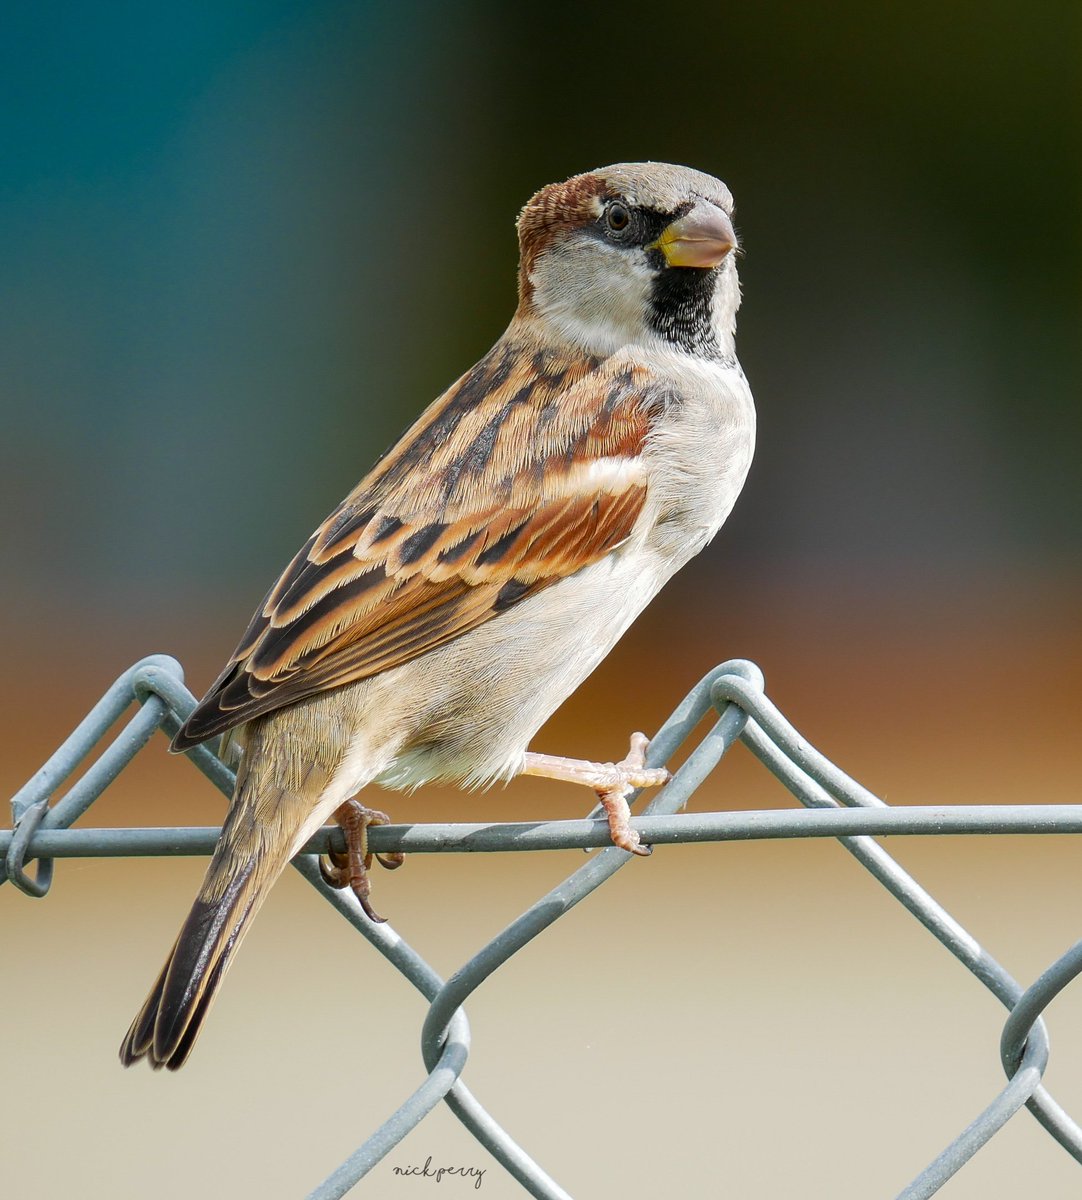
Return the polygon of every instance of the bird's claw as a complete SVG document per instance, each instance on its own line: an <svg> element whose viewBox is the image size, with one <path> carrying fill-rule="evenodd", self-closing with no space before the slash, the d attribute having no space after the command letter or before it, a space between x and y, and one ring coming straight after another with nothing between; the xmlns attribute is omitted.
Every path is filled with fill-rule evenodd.
<svg viewBox="0 0 1082 1200"><path fill-rule="evenodd" d="M382 811L367 808L354 798L342 804L335 812L335 818L345 836L347 848L345 852L333 851L319 857L320 875L327 884L337 889L351 888L365 913L373 922L382 923L387 920L373 910L369 900L371 885L369 872L374 858L386 869L395 869L403 864L404 856L400 851L376 855L367 848L367 833L369 826L390 824L390 817Z"/></svg>
<svg viewBox="0 0 1082 1200"><path fill-rule="evenodd" d="M639 833L630 827L630 810L627 799L630 792L647 787L662 786L672 778L670 772L663 768L646 768L644 764L650 741L640 731L631 736L628 755L617 764L599 764L597 781L593 785L608 818L611 839L614 845L630 853L646 857L652 853L652 848L642 844Z"/></svg>

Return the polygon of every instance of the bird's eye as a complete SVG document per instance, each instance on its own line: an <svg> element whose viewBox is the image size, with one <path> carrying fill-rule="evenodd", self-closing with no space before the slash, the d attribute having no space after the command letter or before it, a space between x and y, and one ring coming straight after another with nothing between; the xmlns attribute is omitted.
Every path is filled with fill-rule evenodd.
<svg viewBox="0 0 1082 1200"><path fill-rule="evenodd" d="M606 209L606 223L609 229L615 232L619 232L625 229L630 221L630 213L625 205L618 203L613 203Z"/></svg>

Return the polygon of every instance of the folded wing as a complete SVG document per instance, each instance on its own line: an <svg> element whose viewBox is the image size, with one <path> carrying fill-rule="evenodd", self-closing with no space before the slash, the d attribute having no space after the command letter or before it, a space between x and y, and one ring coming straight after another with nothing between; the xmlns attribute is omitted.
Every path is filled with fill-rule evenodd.
<svg viewBox="0 0 1082 1200"><path fill-rule="evenodd" d="M639 370L613 359L564 358L521 341L505 340L425 412L417 423L314 533L270 591L225 670L173 740L179 751L261 714L395 667L494 619L529 596L610 553L631 534L647 495L641 452L660 398L649 394Z"/></svg>

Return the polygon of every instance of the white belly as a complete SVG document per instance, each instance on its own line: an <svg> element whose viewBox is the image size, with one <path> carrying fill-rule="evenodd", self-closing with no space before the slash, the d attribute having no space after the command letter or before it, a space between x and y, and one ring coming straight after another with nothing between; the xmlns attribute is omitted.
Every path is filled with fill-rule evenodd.
<svg viewBox="0 0 1082 1200"><path fill-rule="evenodd" d="M384 786L409 788L439 778L477 786L516 774L532 738L553 712L594 670L671 574L653 554L618 551L517 605L513 610L398 670L423 673L426 702L407 746L376 780Z"/></svg>

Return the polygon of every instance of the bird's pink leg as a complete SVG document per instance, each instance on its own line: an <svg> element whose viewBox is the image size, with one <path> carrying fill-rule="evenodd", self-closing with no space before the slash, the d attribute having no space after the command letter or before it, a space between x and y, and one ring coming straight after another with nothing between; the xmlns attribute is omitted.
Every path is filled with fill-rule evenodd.
<svg viewBox="0 0 1082 1200"><path fill-rule="evenodd" d="M626 796L632 791L640 788L661 786L672 777L665 768L649 769L644 766L649 741L641 732L631 736L629 754L619 763L600 763L527 752L520 774L566 781L591 787L597 794L607 815L612 843L626 851L641 855L649 855L650 848L641 844L638 833L630 827L630 811Z"/></svg>

